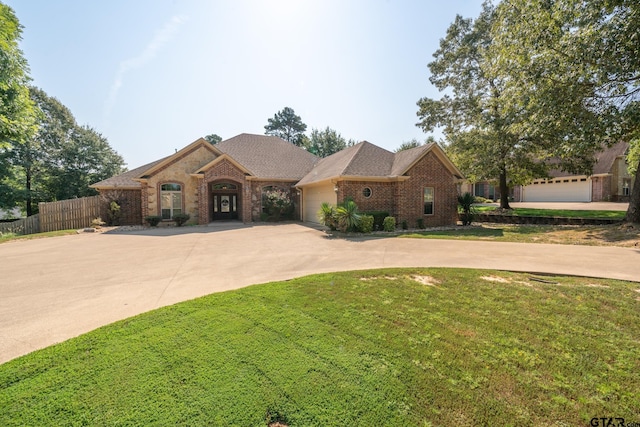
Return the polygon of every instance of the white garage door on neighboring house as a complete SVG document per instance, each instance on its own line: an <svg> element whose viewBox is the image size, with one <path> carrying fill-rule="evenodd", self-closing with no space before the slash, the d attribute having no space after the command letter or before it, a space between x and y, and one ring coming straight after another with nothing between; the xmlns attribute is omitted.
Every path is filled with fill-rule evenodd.
<svg viewBox="0 0 640 427"><path fill-rule="evenodd" d="M591 202L591 179L584 177L569 177L567 178L558 178L551 180L538 180L531 184L523 187L522 202Z"/></svg>
<svg viewBox="0 0 640 427"><path fill-rule="evenodd" d="M336 206L337 196L334 190L334 185L330 183L329 184L310 186L305 186L303 189L303 220L306 222L320 223L317 214L320 209L321 204L326 202Z"/></svg>

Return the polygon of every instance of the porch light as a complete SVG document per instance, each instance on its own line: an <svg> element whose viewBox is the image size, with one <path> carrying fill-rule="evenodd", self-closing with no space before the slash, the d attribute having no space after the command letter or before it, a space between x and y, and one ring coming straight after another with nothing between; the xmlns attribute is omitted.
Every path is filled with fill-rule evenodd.
<svg viewBox="0 0 640 427"><path fill-rule="evenodd" d="M338 192L338 187L336 184L334 187L334 192L338 193L336 192Z"/></svg>

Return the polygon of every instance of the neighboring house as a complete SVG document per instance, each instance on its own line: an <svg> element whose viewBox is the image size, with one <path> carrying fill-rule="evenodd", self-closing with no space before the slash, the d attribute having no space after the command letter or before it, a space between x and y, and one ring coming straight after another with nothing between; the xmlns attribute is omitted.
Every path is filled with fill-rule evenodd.
<svg viewBox="0 0 640 427"><path fill-rule="evenodd" d="M620 142L597 153L593 174L589 175L575 175L556 169L551 170L548 178L535 179L531 184L524 186L517 186L511 190L510 196L513 201L522 202L596 202L601 201L628 202L633 186L633 180L627 169L625 155L630 145L624 142ZM461 191L468 191L475 195L494 200L498 200L500 196L499 189L490 182L485 181L472 184L463 184Z"/></svg>
<svg viewBox="0 0 640 427"><path fill-rule="evenodd" d="M286 191L293 201L295 218L310 222L318 222L317 213L322 202L336 204L350 197L357 203L361 211L384 210L395 216L398 222L406 221L413 226L421 217L427 226L453 224L457 221L456 183L463 177L437 144L430 144L395 154L367 142L363 142L323 159L277 137L260 135L242 134L214 145L201 138L170 156L92 185L107 198L117 199L121 206L121 223L141 224L146 216L157 215L168 221L177 213L189 213L192 223L206 224L214 220L237 219L244 222L259 221L263 211L262 196L265 191L276 188Z"/></svg>

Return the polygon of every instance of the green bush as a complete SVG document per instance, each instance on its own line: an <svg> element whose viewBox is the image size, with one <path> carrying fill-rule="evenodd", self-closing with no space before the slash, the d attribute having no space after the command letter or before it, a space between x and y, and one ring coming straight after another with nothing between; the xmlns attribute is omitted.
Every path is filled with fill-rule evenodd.
<svg viewBox="0 0 640 427"><path fill-rule="evenodd" d="M161 221L161 217L160 216L152 215L151 216L147 216L143 219L152 227L156 227L159 223Z"/></svg>
<svg viewBox="0 0 640 427"><path fill-rule="evenodd" d="M383 226L384 219L389 216L389 213L385 211L370 211L368 212L363 212L364 215L370 215L374 217L374 224L373 229L376 231L380 231L384 229Z"/></svg>
<svg viewBox="0 0 640 427"><path fill-rule="evenodd" d="M360 224L359 228L360 232L365 233L370 233L373 231L374 223L374 217L371 215L361 215L360 220Z"/></svg>
<svg viewBox="0 0 640 427"><path fill-rule="evenodd" d="M279 189L272 189L263 193L262 198L263 206L265 206L267 212L274 221L279 221L283 215L287 216L293 206L290 196L286 191Z"/></svg>
<svg viewBox="0 0 640 427"><path fill-rule="evenodd" d="M332 230L336 230L337 226L336 219L336 211L334 207L330 204L324 201L321 205L320 209L317 214L318 218L322 224L328 227Z"/></svg>
<svg viewBox="0 0 640 427"><path fill-rule="evenodd" d="M383 225L383 230L387 232L391 232L395 231L396 223L395 217L388 216L384 218Z"/></svg>
<svg viewBox="0 0 640 427"><path fill-rule="evenodd" d="M358 213L358 209L356 203L352 200L347 200L336 208L335 213L335 217L337 221L337 227L339 231L344 232L349 232L357 230L362 216Z"/></svg>
<svg viewBox="0 0 640 427"><path fill-rule="evenodd" d="M111 201L109 205L108 212L108 224L113 226L116 225L120 225L121 208L119 204L115 201Z"/></svg>
<svg viewBox="0 0 640 427"><path fill-rule="evenodd" d="M183 225L190 219L190 215L185 213L181 213L173 216L173 221L175 221L176 225L179 227Z"/></svg>
<svg viewBox="0 0 640 427"><path fill-rule="evenodd" d="M424 229L426 228L424 223L424 219L422 218L418 218L416 222L418 230L419 229Z"/></svg>
<svg viewBox="0 0 640 427"><path fill-rule="evenodd" d="M408 222L405 220L404 219L401 223L401 226L403 230L408 230Z"/></svg>
<svg viewBox="0 0 640 427"><path fill-rule="evenodd" d="M474 196L467 192L467 193L458 196L458 209L461 221L463 225L470 225L474 218L476 213L473 205L475 202Z"/></svg>

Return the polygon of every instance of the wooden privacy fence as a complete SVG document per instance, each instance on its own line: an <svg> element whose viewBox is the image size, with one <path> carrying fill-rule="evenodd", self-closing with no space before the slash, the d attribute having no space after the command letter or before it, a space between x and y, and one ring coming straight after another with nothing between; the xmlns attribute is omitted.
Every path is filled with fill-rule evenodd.
<svg viewBox="0 0 640 427"><path fill-rule="evenodd" d="M77 229L89 227L92 221L101 216L101 209L102 201L100 196L89 197L65 200L55 202L39 203L40 229L41 232L53 231L69 229Z"/></svg>
<svg viewBox="0 0 640 427"><path fill-rule="evenodd" d="M28 234L34 234L40 232L39 213L26 218L7 223L0 223L0 233L11 233L23 235Z"/></svg>

